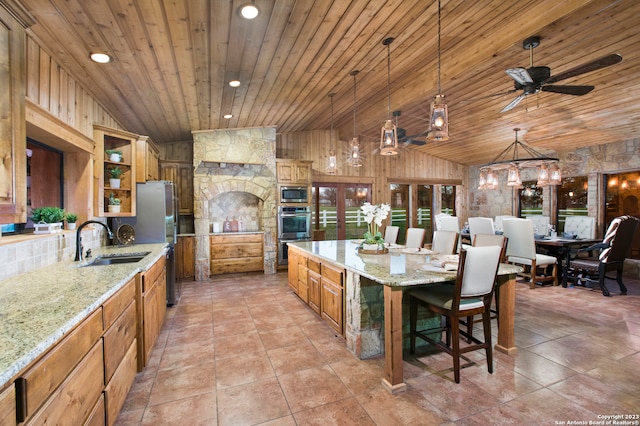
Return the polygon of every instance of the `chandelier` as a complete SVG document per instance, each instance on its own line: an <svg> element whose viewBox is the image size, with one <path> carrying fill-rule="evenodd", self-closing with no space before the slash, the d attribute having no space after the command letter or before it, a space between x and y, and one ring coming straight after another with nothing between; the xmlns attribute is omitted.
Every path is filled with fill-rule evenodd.
<svg viewBox="0 0 640 426"><path fill-rule="evenodd" d="M558 165L559 159L557 158L546 156L524 143L518 140L518 134L519 128L515 128L515 141L500 153L491 163L481 166L479 178L479 185L478 189L497 189L498 185L498 180L495 172L499 170L508 170L507 175L507 185L518 189L522 188L521 170L525 168L538 168L538 175L537 186L559 185L561 182L561 173Z"/></svg>

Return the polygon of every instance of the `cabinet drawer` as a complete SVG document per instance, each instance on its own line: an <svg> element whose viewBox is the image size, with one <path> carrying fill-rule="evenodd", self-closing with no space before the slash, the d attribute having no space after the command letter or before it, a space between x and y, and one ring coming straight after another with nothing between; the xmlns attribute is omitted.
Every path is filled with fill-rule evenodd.
<svg viewBox="0 0 640 426"><path fill-rule="evenodd" d="M89 417L83 426L105 426L105 404L104 393L100 397Z"/></svg>
<svg viewBox="0 0 640 426"><path fill-rule="evenodd" d="M322 264L322 277L331 281L336 285L342 287L343 283L343 279L342 278L345 270L341 269L335 268L326 264Z"/></svg>
<svg viewBox="0 0 640 426"><path fill-rule="evenodd" d="M319 274L321 273L321 265L319 260L313 258L309 258L308 261L308 269Z"/></svg>
<svg viewBox="0 0 640 426"><path fill-rule="evenodd" d="M122 288L104 303L103 308L104 329L107 330L127 307L131 303L135 300L135 280L133 279Z"/></svg>
<svg viewBox="0 0 640 426"><path fill-rule="evenodd" d="M218 244L212 245L210 250L212 259L244 258L247 257L261 257L263 249L262 243L237 243L233 244Z"/></svg>
<svg viewBox="0 0 640 426"><path fill-rule="evenodd" d="M44 406L26 423L29 425L75 425L82 424L90 415L104 387L103 380L103 345L100 339L67 378L48 400Z"/></svg>
<svg viewBox="0 0 640 426"><path fill-rule="evenodd" d="M104 393L105 397L106 413L106 424L110 425L114 424L121 409L124 404L127 395L135 378L137 369L136 352L136 342L133 342L128 348L125 356L113 375L113 377L105 389Z"/></svg>
<svg viewBox="0 0 640 426"><path fill-rule="evenodd" d="M30 369L17 381L18 395L25 395L25 400L22 405L26 407L26 416L31 416L60 385L83 357L102 336L102 309L100 308L93 313L66 337L62 342L57 345ZM102 353L100 353L100 382L103 387L102 366Z"/></svg>
<svg viewBox="0 0 640 426"><path fill-rule="evenodd" d="M231 233L227 234L222 234L214 235L210 236L210 244L212 247L216 245L225 244L253 243L263 243L263 234L259 233L255 234L242 234Z"/></svg>
<svg viewBox="0 0 640 426"><path fill-rule="evenodd" d="M135 306L132 302L125 311L114 324L104 335L104 353L105 375L105 384L109 383L116 369L125 355L127 349L134 340L136 336L136 313Z"/></svg>
<svg viewBox="0 0 640 426"><path fill-rule="evenodd" d="M16 407L15 388L13 384L12 385L0 393L0 425L8 425L6 426L16 425Z"/></svg>

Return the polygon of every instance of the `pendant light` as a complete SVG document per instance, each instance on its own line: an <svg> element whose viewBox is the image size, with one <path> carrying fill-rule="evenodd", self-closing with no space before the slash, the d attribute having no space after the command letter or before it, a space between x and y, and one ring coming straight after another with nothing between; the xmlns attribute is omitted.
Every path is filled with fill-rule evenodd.
<svg viewBox="0 0 640 426"><path fill-rule="evenodd" d="M349 165L353 167L361 167L363 164L361 158L359 142L357 135L356 122L356 75L360 72L357 70L353 70L350 74L353 78L354 112L353 111L354 123L354 127L353 138L351 142L350 153L350 157L348 161Z"/></svg>
<svg viewBox="0 0 640 426"><path fill-rule="evenodd" d="M390 37L384 39L382 43L387 47L387 60L388 82L388 116L381 130L380 154L385 156L398 155L398 148L397 129L396 125L392 122L391 117L390 98L391 94L390 83L390 45L394 40L394 38Z"/></svg>
<svg viewBox="0 0 640 426"><path fill-rule="evenodd" d="M333 146L334 122L334 109L333 98L335 95L335 93L329 93L328 95L331 101L331 123L330 140L330 144L329 154L326 172L328 174L337 174L337 161L336 150Z"/></svg>
<svg viewBox="0 0 640 426"><path fill-rule="evenodd" d="M438 93L431 104L431 109L429 130L427 136L427 140L444 141L449 140L448 119L448 108L444 99L445 95L441 94L441 81L440 77L441 71L441 1L438 0L438 37L437 41L438 59L438 68L437 72L438 76Z"/></svg>

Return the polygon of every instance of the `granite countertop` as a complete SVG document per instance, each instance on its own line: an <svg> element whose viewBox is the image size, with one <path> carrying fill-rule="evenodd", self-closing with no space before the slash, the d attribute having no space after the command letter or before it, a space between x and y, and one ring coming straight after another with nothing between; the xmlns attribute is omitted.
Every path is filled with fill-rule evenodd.
<svg viewBox="0 0 640 426"><path fill-rule="evenodd" d="M208 234L210 235L234 235L253 234L264 234L264 231L240 231L236 232L212 232Z"/></svg>
<svg viewBox="0 0 640 426"><path fill-rule="evenodd" d="M108 246L93 250L94 258L102 254L127 254L145 252L151 252L144 259L136 263L83 267L91 260L80 262L66 261L0 281L0 390L27 366L63 337L138 273L146 270L165 254L167 244L157 244L140 244L124 247Z"/></svg>
<svg viewBox="0 0 640 426"><path fill-rule="evenodd" d="M455 255L442 256L425 249L408 249L398 245L390 245L388 254L359 254L357 249L361 240L340 240L336 241L325 241L293 242L287 244L350 270L381 284L394 287L410 286L456 280L456 272L437 267L435 263L455 260ZM522 271L521 267L508 264L501 264L498 271L499 275L515 274Z"/></svg>

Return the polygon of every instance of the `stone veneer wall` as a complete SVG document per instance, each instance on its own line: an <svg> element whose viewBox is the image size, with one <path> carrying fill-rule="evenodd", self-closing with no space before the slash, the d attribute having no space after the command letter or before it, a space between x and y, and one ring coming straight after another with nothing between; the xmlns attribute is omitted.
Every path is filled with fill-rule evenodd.
<svg viewBox="0 0 640 426"><path fill-rule="evenodd" d="M234 195L240 199L251 193L260 200L257 204L259 211L253 221L261 226L264 236L264 272L268 274L275 273L277 265L276 222L276 132L274 127L197 131L193 132L194 194L194 224L196 240L195 272L196 280L207 280L211 274L210 263L209 237L212 222L220 221L219 212L225 208L215 204L224 198L226 203L233 204ZM234 172L220 172L228 166ZM218 196L226 194L223 198Z"/></svg>

